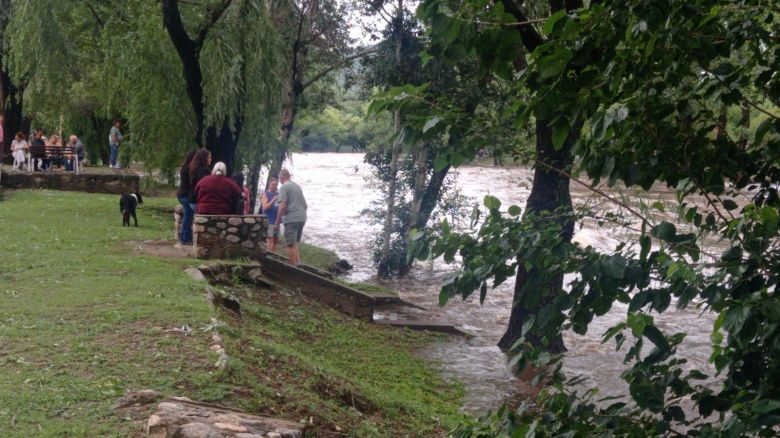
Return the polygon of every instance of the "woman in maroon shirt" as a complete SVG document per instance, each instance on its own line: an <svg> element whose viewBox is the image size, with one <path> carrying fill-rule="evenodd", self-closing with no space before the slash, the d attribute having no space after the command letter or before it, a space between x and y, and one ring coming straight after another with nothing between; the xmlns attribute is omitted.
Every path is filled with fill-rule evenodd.
<svg viewBox="0 0 780 438"><path fill-rule="evenodd" d="M196 214L227 215L234 214L234 207L238 198L243 195L241 188L230 178L226 176L226 167L224 163L219 162L214 165L211 175L205 176L197 182L193 191L197 201Z"/></svg>

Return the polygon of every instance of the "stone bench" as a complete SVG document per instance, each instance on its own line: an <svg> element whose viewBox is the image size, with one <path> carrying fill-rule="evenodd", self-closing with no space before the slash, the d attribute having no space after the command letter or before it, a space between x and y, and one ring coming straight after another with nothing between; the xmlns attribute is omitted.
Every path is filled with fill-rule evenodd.
<svg viewBox="0 0 780 438"><path fill-rule="evenodd" d="M193 223L195 253L198 258L216 258L220 259L244 257L256 258L265 254L265 244L269 222L266 215L202 215L196 214Z"/></svg>

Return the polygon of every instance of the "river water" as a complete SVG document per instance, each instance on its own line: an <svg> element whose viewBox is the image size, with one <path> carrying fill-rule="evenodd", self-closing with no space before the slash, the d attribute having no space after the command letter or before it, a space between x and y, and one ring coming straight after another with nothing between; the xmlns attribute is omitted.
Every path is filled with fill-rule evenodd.
<svg viewBox="0 0 780 438"><path fill-rule="evenodd" d="M455 298L442 308L438 304L439 284L457 268L439 261L417 264L406 278L382 281L375 277L369 246L372 237L378 231L362 221L360 212L380 196L366 182L371 167L363 162L363 154L333 153L304 154L296 153L286 165L303 189L309 206L308 219L304 232L304 241L333 250L355 266L348 279L382 284L398 292L402 298L426 308L424 312L414 310L402 311L410 314L400 314L397 309L377 312L376 318L416 318L451 323L473 335L467 339L454 339L431 346L421 353L436 363L444 376L462 382L466 390L463 411L474 413L497 408L510 397L531 393L529 382L514 377L505 366L507 358L496 346L509 320L514 282L510 280L488 293L484 305L479 305L478 294L464 301ZM626 307L618 302L608 314L594 320L584 337L571 332L563 334L568 350L564 362L564 370L569 378L578 375L586 377L589 383L600 387L602 396L628 394L627 385L618 377L626 367L622 361L625 351L615 351L614 342L600 343L606 329L625 319ZM458 169L456 178L462 192L480 203L485 194L490 194L500 199L504 208L514 203L523 208L531 187L532 170L519 167L510 168L468 166ZM667 335L685 330L688 334L680 351L685 351L689 367L711 374L715 371L707 360L711 352L709 336L714 317L692 306L676 311L673 304L663 315L656 315L656 323ZM612 251L617 243L618 230L600 228L586 224L576 231L574 240L604 251ZM572 194L575 205L592 205L603 201L573 182ZM647 202L674 200L674 191L657 189L642 195ZM719 249L717 243L713 243L712 253Z"/></svg>

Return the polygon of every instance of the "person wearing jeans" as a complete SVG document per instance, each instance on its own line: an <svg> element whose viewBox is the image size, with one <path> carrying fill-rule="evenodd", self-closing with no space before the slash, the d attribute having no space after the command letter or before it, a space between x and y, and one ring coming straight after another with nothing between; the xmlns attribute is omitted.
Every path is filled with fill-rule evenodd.
<svg viewBox="0 0 780 438"><path fill-rule="evenodd" d="M177 199L183 207L183 213L182 222L179 235L179 243L183 245L192 245L193 241L193 237L192 228L195 209L190 202L192 188L189 169L192 161L198 149L192 149L186 156L180 168L180 182L179 189L177 193Z"/></svg>
<svg viewBox="0 0 780 438"><path fill-rule="evenodd" d="M114 120L112 127L110 131L109 139L110 153L110 168L119 168L117 161L119 151L119 147L123 139L123 137L120 131L121 126L121 122L118 120Z"/></svg>

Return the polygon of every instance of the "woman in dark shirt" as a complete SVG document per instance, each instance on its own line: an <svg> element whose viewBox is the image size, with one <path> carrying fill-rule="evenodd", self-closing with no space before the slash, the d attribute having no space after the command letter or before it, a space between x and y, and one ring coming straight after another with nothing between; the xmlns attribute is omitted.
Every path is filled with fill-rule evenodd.
<svg viewBox="0 0 780 438"><path fill-rule="evenodd" d="M191 187L190 200L191 206L193 211L197 211L197 199L193 189L202 178L211 174L210 168L212 159L211 154L206 148L200 148L196 153L191 162L189 167L190 187Z"/></svg>
<svg viewBox="0 0 780 438"><path fill-rule="evenodd" d="M194 149L188 152L179 170L180 182L179 189L177 193L177 199L183 207L183 214L181 227L179 235L179 242L183 245L192 245L193 241L192 226L194 211L190 203L190 197L192 189L192 185L190 184L189 167L198 149Z"/></svg>

